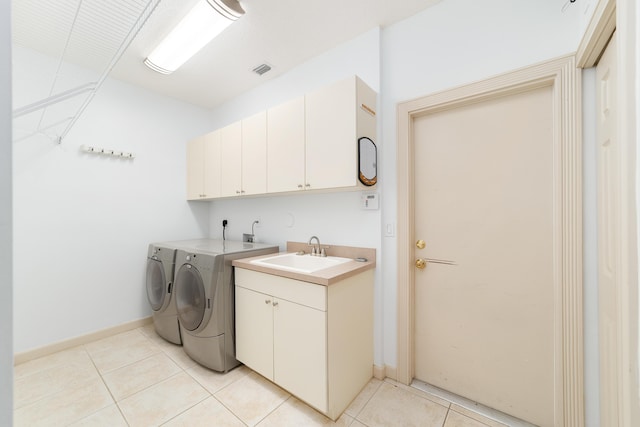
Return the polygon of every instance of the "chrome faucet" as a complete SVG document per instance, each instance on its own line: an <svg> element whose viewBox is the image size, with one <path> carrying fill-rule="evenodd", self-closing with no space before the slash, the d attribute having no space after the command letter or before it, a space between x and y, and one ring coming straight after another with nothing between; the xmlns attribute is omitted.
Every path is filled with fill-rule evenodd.
<svg viewBox="0 0 640 427"><path fill-rule="evenodd" d="M312 256L321 256L321 251L319 238L317 236L313 236L309 239L308 244L309 246L313 246L311 253ZM313 239L315 239L317 243L315 247L312 244ZM326 256L326 255L327 254L323 255Z"/></svg>
<svg viewBox="0 0 640 427"><path fill-rule="evenodd" d="M253 243L255 241L255 237L254 226L259 223L259 220L255 220L252 224L251 229L251 234L243 233L243 242Z"/></svg>

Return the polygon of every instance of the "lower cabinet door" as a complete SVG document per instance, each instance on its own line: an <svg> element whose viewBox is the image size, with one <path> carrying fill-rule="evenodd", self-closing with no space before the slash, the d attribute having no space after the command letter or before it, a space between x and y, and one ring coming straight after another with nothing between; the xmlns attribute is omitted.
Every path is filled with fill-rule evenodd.
<svg viewBox="0 0 640 427"><path fill-rule="evenodd" d="M236 324L236 358L252 369L270 380L274 380L273 327L273 300L271 296L236 286L235 290Z"/></svg>
<svg viewBox="0 0 640 427"><path fill-rule="evenodd" d="M274 381L282 387L321 411L326 412L328 408L327 377L326 312L284 300L276 298L273 310L273 339Z"/></svg>

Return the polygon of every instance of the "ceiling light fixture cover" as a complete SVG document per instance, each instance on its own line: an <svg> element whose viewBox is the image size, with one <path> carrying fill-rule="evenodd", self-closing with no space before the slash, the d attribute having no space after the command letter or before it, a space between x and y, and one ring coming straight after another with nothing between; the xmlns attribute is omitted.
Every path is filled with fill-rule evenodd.
<svg viewBox="0 0 640 427"><path fill-rule="evenodd" d="M151 69L162 74L169 74L177 69L231 24L243 15L244 11L237 0L200 0L169 34L148 56L143 62Z"/></svg>

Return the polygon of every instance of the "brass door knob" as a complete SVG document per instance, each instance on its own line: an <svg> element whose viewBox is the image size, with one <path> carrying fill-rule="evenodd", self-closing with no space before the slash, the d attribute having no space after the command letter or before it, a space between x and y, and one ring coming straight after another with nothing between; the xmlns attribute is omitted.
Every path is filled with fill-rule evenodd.
<svg viewBox="0 0 640 427"><path fill-rule="evenodd" d="M421 239L416 242L416 247L419 249L424 249L426 245L424 240L421 240Z"/></svg>
<svg viewBox="0 0 640 427"><path fill-rule="evenodd" d="M417 259L415 262L415 266L419 269L423 269L426 267L427 263L427 261L423 259Z"/></svg>

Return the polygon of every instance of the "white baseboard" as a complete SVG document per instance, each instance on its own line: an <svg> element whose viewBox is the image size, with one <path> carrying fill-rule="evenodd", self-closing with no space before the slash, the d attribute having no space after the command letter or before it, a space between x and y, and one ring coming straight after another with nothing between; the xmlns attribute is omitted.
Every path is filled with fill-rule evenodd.
<svg viewBox="0 0 640 427"><path fill-rule="evenodd" d="M152 323L152 317L148 317L135 320L94 332L54 343L41 347L14 354L14 366L40 357L46 356L64 350L82 345L120 333L135 329Z"/></svg>
<svg viewBox="0 0 640 427"><path fill-rule="evenodd" d="M396 368L386 365L382 366L374 365L373 370L373 375L376 379L383 380L386 378L389 378L396 381L397 377Z"/></svg>

